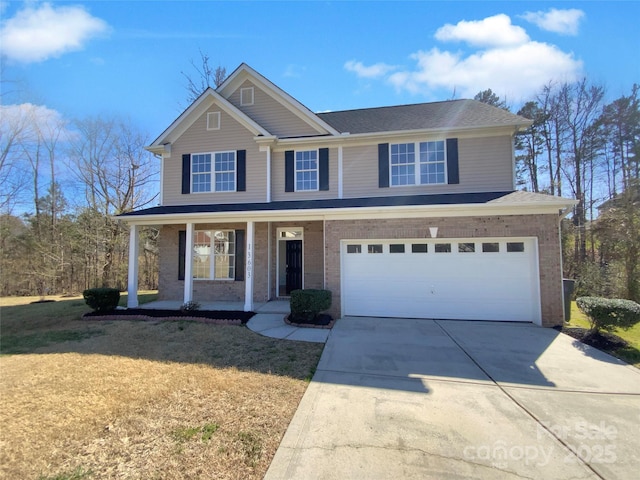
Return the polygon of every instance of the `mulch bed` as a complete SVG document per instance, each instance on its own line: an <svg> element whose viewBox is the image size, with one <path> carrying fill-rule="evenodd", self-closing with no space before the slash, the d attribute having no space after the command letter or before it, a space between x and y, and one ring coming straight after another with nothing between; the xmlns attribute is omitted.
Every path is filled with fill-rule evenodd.
<svg viewBox="0 0 640 480"><path fill-rule="evenodd" d="M309 322L304 319L291 315L285 316L285 323L293 326L307 328L312 328L331 329L336 321L328 314L319 314L313 320Z"/></svg>
<svg viewBox="0 0 640 480"><path fill-rule="evenodd" d="M83 315L83 319L109 321L116 320L171 321L194 321L208 324L229 325L239 325L246 324L249 319L255 315L255 312L213 310L196 310L188 311L157 309L150 309L130 308L128 309L117 309L107 313L97 312L90 312Z"/></svg>
<svg viewBox="0 0 640 480"><path fill-rule="evenodd" d="M590 336L586 336L589 330L581 327L563 327L562 332L586 344L603 351L607 352L611 352L624 347L628 346L628 342L614 334L606 332L600 332Z"/></svg>

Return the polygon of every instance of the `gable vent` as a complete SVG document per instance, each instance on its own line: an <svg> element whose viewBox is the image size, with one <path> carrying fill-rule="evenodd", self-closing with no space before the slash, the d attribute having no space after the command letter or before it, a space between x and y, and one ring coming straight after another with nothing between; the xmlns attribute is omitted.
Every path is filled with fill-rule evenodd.
<svg viewBox="0 0 640 480"><path fill-rule="evenodd" d="M245 88L241 88L240 91L240 105L242 106L246 106L253 105L254 103L254 88L252 87L249 87Z"/></svg>

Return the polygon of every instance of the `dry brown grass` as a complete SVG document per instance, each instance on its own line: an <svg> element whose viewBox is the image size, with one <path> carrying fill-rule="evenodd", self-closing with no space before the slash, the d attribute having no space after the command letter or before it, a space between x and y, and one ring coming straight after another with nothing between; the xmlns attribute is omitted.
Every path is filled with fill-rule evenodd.
<svg viewBox="0 0 640 480"><path fill-rule="evenodd" d="M55 322L55 311L61 302L49 305L49 321L24 322L24 312L2 310L2 328L15 336L20 334L19 322L32 335L34 324L66 331L91 328L93 333L83 340L51 343L24 354L0 356L0 478L41 479L116 479L262 479L306 387L308 377L315 367L322 349L321 345L267 339L239 326L217 326L186 322L164 322L150 323L123 321L101 323L81 321L67 313L62 322Z"/></svg>

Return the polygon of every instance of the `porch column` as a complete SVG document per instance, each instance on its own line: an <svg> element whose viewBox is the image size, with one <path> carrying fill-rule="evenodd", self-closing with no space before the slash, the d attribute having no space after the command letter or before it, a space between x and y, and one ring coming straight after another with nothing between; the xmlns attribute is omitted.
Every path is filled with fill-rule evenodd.
<svg viewBox="0 0 640 480"><path fill-rule="evenodd" d="M245 298L244 311L248 312L253 310L253 280L254 266L253 262L254 256L254 222L252 221L247 222L246 247L246 256L245 263L246 267L245 278Z"/></svg>
<svg viewBox="0 0 640 480"><path fill-rule="evenodd" d="M127 307L132 309L139 306L137 294L138 286L138 280L139 262L138 258L139 254L139 225L130 225L129 251L128 272L128 285L127 292L128 290Z"/></svg>
<svg viewBox="0 0 640 480"><path fill-rule="evenodd" d="M193 300L193 272L192 274L193 258L194 232L194 223L186 223L185 254L185 264L184 287L184 297L183 302L186 303Z"/></svg>

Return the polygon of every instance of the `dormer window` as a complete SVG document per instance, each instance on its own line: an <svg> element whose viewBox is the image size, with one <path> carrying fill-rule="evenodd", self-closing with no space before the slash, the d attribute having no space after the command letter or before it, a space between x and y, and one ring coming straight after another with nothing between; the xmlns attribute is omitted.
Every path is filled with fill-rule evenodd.
<svg viewBox="0 0 640 480"><path fill-rule="evenodd" d="M240 91L240 105L243 106L249 106L254 104L254 88L252 87L248 87L246 88L241 88Z"/></svg>

